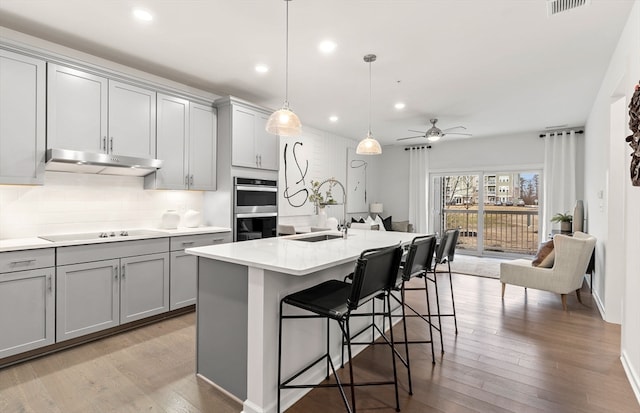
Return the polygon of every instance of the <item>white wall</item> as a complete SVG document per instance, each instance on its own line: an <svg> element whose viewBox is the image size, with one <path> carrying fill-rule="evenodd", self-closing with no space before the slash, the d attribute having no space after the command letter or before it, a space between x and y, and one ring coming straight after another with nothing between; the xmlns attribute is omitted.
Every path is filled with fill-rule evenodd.
<svg viewBox="0 0 640 413"><path fill-rule="evenodd" d="M45 175L45 186L22 186L0 185L0 239L34 237L39 235L63 233L90 232L137 228L159 228L163 212L168 209L176 209L182 216L187 209L202 211L203 193L199 191L171 191L143 190L143 177L79 174L47 171Z"/></svg>
<svg viewBox="0 0 640 413"><path fill-rule="evenodd" d="M633 93L634 87L640 80L640 0L636 0L602 83L588 119L585 156L585 203L590 232L598 238L596 254L596 272L594 278L594 294L606 320L622 324L621 350L623 363L635 392L640 401L640 302L637 298L637 293L640 289L640 273L637 262L637 256L640 249L640 215L637 210L640 203L640 188L631 186L628 172L631 149L627 146L625 151L620 150L624 145L619 141L625 137L614 135L618 125L611 125L611 105L623 95L627 106ZM605 269L614 268L606 263L615 255L615 251L624 251L615 258L622 260L611 273ZM621 164L625 166L622 170L617 167ZM625 127L626 135L631 132Z"/></svg>

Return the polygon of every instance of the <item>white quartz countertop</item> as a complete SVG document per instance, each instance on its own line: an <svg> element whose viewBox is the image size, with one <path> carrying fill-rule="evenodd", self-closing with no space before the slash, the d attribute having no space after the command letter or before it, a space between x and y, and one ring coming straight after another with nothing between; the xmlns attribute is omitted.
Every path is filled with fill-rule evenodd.
<svg viewBox="0 0 640 413"><path fill-rule="evenodd" d="M421 234L403 232L359 230L351 229L348 233L347 239L339 238L315 242L300 241L301 238L314 237L323 234L341 234L336 231L326 231L307 234L282 237L259 239L234 243L207 246L185 249L186 253L205 258L238 264L295 275L305 275L341 264L353 261L360 255L363 250L408 243Z"/></svg>
<svg viewBox="0 0 640 413"><path fill-rule="evenodd" d="M164 229L146 228L156 233L152 235L130 236L126 237L110 238L100 238L88 240L77 240L52 242L37 237L14 239L8 239L0 240L0 252L23 250L56 247L61 247L74 245L95 244L110 242L128 241L135 240L176 236L231 232L231 228L222 227L207 226L203 227L168 229ZM93 231L97 233L102 231Z"/></svg>

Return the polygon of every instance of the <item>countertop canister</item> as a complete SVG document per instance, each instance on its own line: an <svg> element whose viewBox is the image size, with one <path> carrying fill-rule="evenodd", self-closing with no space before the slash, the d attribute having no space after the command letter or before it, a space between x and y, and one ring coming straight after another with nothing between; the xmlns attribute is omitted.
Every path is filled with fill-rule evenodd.
<svg viewBox="0 0 640 413"><path fill-rule="evenodd" d="M180 220L180 216L176 210L168 210L163 213L162 218L161 224L162 228L167 229L177 229L178 224Z"/></svg>

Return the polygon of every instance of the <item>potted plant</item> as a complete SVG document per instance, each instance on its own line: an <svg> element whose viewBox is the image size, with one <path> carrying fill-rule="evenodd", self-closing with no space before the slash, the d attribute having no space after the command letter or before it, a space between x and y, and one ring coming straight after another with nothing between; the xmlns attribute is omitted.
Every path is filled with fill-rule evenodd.
<svg viewBox="0 0 640 413"><path fill-rule="evenodd" d="M565 232L569 233L572 232L572 215L568 214L568 212L564 213L557 213L551 218L551 222L559 222L561 226L561 232Z"/></svg>

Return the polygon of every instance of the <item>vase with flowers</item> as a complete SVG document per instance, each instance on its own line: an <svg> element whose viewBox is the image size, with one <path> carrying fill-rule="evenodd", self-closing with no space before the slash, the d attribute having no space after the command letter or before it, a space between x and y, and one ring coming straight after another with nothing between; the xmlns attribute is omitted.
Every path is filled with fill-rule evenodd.
<svg viewBox="0 0 640 413"><path fill-rule="evenodd" d="M335 184L333 180L326 180L322 182L312 180L310 190L309 201L313 203L315 208L315 211L318 217L317 220L316 225L323 228L326 224L327 215L326 214L326 205L332 205L337 204L332 195L332 189ZM326 183L328 183L328 189L323 192L320 188Z"/></svg>

